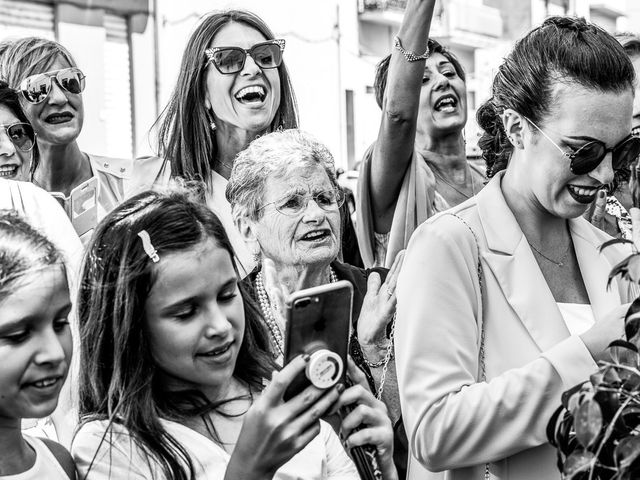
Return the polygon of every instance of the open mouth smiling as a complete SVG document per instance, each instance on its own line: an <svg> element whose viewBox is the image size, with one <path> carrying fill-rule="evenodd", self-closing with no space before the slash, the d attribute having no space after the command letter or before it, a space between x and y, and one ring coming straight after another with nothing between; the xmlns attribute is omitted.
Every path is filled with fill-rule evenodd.
<svg viewBox="0 0 640 480"><path fill-rule="evenodd" d="M259 103L263 102L266 98L266 90L264 86L258 85L251 86L245 87L238 91L234 96L239 102L244 104Z"/></svg>
<svg viewBox="0 0 640 480"><path fill-rule="evenodd" d="M448 94L441 97L435 102L434 106L434 110L442 112L450 113L454 112L458 104L458 100L453 94Z"/></svg>

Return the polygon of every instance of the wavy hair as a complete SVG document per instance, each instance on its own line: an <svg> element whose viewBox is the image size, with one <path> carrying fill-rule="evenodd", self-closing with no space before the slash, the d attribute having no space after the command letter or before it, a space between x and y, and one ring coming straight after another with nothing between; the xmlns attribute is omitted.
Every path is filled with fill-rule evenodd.
<svg viewBox="0 0 640 480"><path fill-rule="evenodd" d="M152 261L144 249L137 232L146 230L160 256L191 249L209 238L228 252L236 269L232 247L218 217L200 201L201 192L195 196L184 188L166 192L147 191L139 194L121 204L106 216L97 227L84 259L78 301L81 346L80 351L79 412L83 421L106 420L110 423L104 436L113 431L110 426L116 421L127 429L136 443L152 458L158 462L167 478L181 480L196 478L193 465L184 447L162 427L160 418L179 421L201 415L209 429L205 416L224 402L212 403L199 391L168 392L156 379L156 366L152 356L147 330L144 321L146 300L156 280ZM253 391L260 391L275 367L266 332L258 310L241 287L245 313L245 331L233 375L250 386Z"/></svg>
<svg viewBox="0 0 640 480"><path fill-rule="evenodd" d="M168 103L156 123L159 124L158 143L158 154L170 163L172 175L191 180L199 180L209 183L212 169L217 160L218 150L215 135L210 129L211 115L207 110L205 104L206 95L207 59L205 52L218 32L226 25L233 22L243 24L258 31L268 40L275 38L273 33L260 17L248 11L235 10L215 12L204 17L198 25L188 41L182 59L180 71L175 87ZM298 124L297 105L287 69L284 60L278 68L280 80L280 104L268 130L297 128Z"/></svg>
<svg viewBox="0 0 640 480"><path fill-rule="evenodd" d="M581 18L563 17L556 16L546 19L541 26L535 28L517 42L500 67L494 79L491 92L492 96L476 111L477 122L484 132L478 143L487 166L487 176L491 177L506 167L514 149L507 137L500 115L507 109L512 109L539 125L543 124L553 105L553 88L556 81L571 82L600 92L621 92L628 89L632 90L635 77L633 66L623 48L616 39L601 28Z"/></svg>

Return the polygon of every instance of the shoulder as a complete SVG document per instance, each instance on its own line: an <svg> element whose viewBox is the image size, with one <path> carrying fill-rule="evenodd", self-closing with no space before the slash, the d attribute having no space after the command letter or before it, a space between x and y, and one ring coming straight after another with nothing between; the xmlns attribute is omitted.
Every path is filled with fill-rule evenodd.
<svg viewBox="0 0 640 480"><path fill-rule="evenodd" d="M157 184L165 185L169 182L171 175L171 166L169 161L163 157L155 156L144 156L133 159L132 170L129 180L129 184L127 188L127 196L130 196L150 188Z"/></svg>
<svg viewBox="0 0 640 480"><path fill-rule="evenodd" d="M412 236L411 240L415 239L424 239L424 237L433 236L454 241L466 238L471 234L476 234L480 232L482 227L478 213L477 206L474 197L458 205L443 212L438 213L421 224L416 230Z"/></svg>
<svg viewBox="0 0 640 480"><path fill-rule="evenodd" d="M55 459L61 466L70 479L76 479L76 471L75 464L70 453L60 444L50 439L44 438L38 438L49 450L54 455Z"/></svg>
<svg viewBox="0 0 640 480"><path fill-rule="evenodd" d="M348 264L340 262L336 260L330 264L335 271L337 277L340 279L348 280L355 284L364 284L366 288L367 279L371 273L378 273L384 282L389 270L386 268L380 267L376 267L368 269L365 269Z"/></svg>
<svg viewBox="0 0 640 480"><path fill-rule="evenodd" d="M120 179L128 179L131 173L133 164L132 159L124 159L111 157L107 157L88 154L92 167L96 173L100 172L100 173Z"/></svg>

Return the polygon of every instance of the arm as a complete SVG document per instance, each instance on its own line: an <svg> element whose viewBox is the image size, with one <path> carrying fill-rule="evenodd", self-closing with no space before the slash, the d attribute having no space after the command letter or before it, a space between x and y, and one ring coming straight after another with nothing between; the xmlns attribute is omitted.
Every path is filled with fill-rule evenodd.
<svg viewBox="0 0 640 480"><path fill-rule="evenodd" d="M371 198L375 232L385 233L390 230L396 202L405 173L410 163L414 148L420 93L424 71L425 61L408 62L399 50L394 48L391 55L386 86L382 108L382 118L377 141L374 147L371 168ZM409 0L398 35L405 50L420 54L425 52L435 0Z"/></svg>
<svg viewBox="0 0 640 480"><path fill-rule="evenodd" d="M492 462L546 443L545 429L548 420L558 405L563 391L587 378L597 367L580 337L569 337L520 367L510 369L486 382L478 382L480 333L477 321L479 299L476 248L475 241L464 225L452 216L445 215L420 227L411 240L399 280L398 295L398 323L396 327L396 358L402 410L413 454L428 470L437 471ZM496 363L499 352L488 351L486 356ZM482 298L484 304L492 299Z"/></svg>

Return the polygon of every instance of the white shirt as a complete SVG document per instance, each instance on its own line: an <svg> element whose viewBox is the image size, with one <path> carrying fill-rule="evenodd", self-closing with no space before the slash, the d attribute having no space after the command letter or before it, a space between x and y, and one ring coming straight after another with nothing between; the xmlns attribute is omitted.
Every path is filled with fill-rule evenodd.
<svg viewBox="0 0 640 480"><path fill-rule="evenodd" d="M580 335L590 329L595 323L595 317L590 304L563 303L557 302L558 307L566 325L571 335Z"/></svg>
<svg viewBox="0 0 640 480"><path fill-rule="evenodd" d="M73 440L71 450L80 478L91 480L111 479L116 480L158 480L166 478L157 462L147 456L139 446L134 442L126 429L120 425L113 424L110 432L105 434L108 421L91 421L82 426ZM358 480L359 477L354 465L342 447L336 434L327 423L321 421L321 432L302 450L276 472L273 480ZM189 454L195 470L197 480L223 480L231 456L218 445L195 431L176 422L161 420L163 426L185 449Z"/></svg>
<svg viewBox="0 0 640 480"><path fill-rule="evenodd" d="M24 435L23 437L36 453L36 459L34 465L26 471L19 474L0 476L0 480L40 480L44 479L51 480L69 480L69 477L64 470L51 451L40 439L31 437Z"/></svg>

